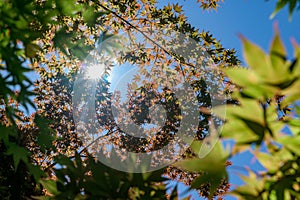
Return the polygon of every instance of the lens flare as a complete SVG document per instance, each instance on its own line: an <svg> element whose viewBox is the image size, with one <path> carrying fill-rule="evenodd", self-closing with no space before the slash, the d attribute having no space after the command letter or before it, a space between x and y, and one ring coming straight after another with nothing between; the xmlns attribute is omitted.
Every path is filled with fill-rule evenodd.
<svg viewBox="0 0 300 200"><path fill-rule="evenodd" d="M95 80L99 79L104 75L105 69L105 65L103 64L94 64L87 66L86 73L87 78Z"/></svg>

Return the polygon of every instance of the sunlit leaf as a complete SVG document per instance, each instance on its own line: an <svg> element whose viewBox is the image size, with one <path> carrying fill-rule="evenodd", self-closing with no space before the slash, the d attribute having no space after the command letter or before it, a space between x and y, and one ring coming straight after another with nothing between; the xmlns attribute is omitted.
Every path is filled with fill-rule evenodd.
<svg viewBox="0 0 300 200"><path fill-rule="evenodd" d="M285 67L286 55L286 51L284 46L280 38L278 27L276 24L274 28L275 30L275 35L272 42L270 52L270 54L272 65L274 69L277 73L283 73L287 70L283 67Z"/></svg>
<svg viewBox="0 0 300 200"><path fill-rule="evenodd" d="M280 161L282 160L274 155L271 155L267 153L259 152L255 154L255 155L259 162L271 173L275 173L281 167L282 163Z"/></svg>
<svg viewBox="0 0 300 200"><path fill-rule="evenodd" d="M212 196L214 192L215 192L217 188L221 183L222 179L227 179L227 173L225 167L225 161L228 155L224 149L223 150L222 145L219 141L207 156L203 158L186 159L178 162L174 164L176 166L189 171L194 172L202 172L203 174L193 181L192 186L193 188L197 188L201 186L202 184L206 183L210 183L210 191ZM199 149L198 147L194 148L195 150ZM199 142L197 145L201 145Z"/></svg>
<svg viewBox="0 0 300 200"><path fill-rule="evenodd" d="M246 124L240 121L236 120L232 121L230 121L223 126L221 130L221 133L222 137L229 139L234 139L237 144L249 144L259 140L259 136L249 129Z"/></svg>
<svg viewBox="0 0 300 200"><path fill-rule="evenodd" d="M280 138L278 138L278 142L291 151L297 155L300 156L300 136L298 135L296 136L283 136Z"/></svg>
<svg viewBox="0 0 300 200"><path fill-rule="evenodd" d="M261 48L254 44L249 41L243 37L241 37L243 44L243 54L246 62L249 66L250 68L254 70L257 75L264 78L265 79L275 78L270 61L269 57L266 54ZM268 73L265 72L268 71Z"/></svg>
<svg viewBox="0 0 300 200"><path fill-rule="evenodd" d="M236 84L243 87L246 87L253 84L260 84L260 77L252 71L246 68L226 68L225 71L226 75Z"/></svg>

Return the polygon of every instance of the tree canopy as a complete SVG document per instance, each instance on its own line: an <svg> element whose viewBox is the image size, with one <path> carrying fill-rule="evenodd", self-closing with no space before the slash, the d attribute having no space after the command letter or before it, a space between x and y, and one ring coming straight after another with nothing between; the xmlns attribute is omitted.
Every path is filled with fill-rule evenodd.
<svg viewBox="0 0 300 200"><path fill-rule="evenodd" d="M294 59L289 61L277 27L269 54L243 37L244 55L248 67L241 67L234 49L227 49L208 31L199 31L189 23L180 4L171 3L161 8L152 0L97 1L91 0L50 0L46 1L32 0L1 0L0 5L0 142L0 196L4 199L175 199L179 197L177 189L168 185L166 181L174 180L183 182L208 199L221 198L229 192L230 185L226 168L232 164L227 160L240 152L255 146L254 154L266 170L260 175L249 170L249 176L242 177L246 184L230 192L242 199L295 199L299 198L299 117L300 111L298 103L300 67L299 63L300 47L294 42ZM121 109L119 93L112 93L109 88L112 84L108 78L113 68L126 63L137 68L133 83L127 84L131 93L129 104L126 108L131 114L127 116L116 115L116 108ZM174 144L167 152L184 149L172 162L154 170L142 168L162 162L167 154L155 154L148 163L142 162L140 166L143 170L138 172L117 169L123 162L136 163L139 158L127 156L123 151L145 154L162 149L170 144ZM157 123L163 122L154 135L150 133L145 137L136 137L139 126L152 121L150 106L157 108L153 113L159 113ZM214 9L222 5L220 0L198 1L200 9ZM274 14L288 3L292 14L298 1L278 1ZM233 151L223 149L222 140L235 139ZM100 156L120 158L121 162L102 163ZM181 99L178 91L169 89L175 85L185 89ZM88 72L91 59L97 66L96 71ZM103 71L100 77L91 81L91 76L99 70ZM96 137L90 132L103 134L87 143L90 137ZM261 145L267 146L267 152L260 152ZM193 92L196 102L188 98ZM220 135L212 130L220 128ZM111 148L110 143L120 149ZM205 146L209 151L203 154ZM209 67L210 71L200 66ZM227 99L219 98L228 95ZM84 99L90 95L89 101ZM134 128L128 128L132 123Z"/></svg>

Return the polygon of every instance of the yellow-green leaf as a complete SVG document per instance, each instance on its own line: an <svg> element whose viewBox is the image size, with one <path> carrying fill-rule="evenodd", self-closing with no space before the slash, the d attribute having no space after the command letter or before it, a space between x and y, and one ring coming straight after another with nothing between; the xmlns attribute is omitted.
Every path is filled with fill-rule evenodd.
<svg viewBox="0 0 300 200"><path fill-rule="evenodd" d="M277 141L281 144L286 148L297 155L300 156L300 135L296 135L298 136L284 136L280 138L279 137Z"/></svg>
<svg viewBox="0 0 300 200"><path fill-rule="evenodd" d="M258 160L263 166L265 168L269 171L267 172L273 173L277 171L281 166L282 163L281 162L280 158L279 158L274 155L270 155L269 153L259 152L257 154L256 152L256 157Z"/></svg>
<svg viewBox="0 0 300 200"><path fill-rule="evenodd" d="M243 44L243 52L246 63L250 66L249 67L255 71L257 75L267 80L271 78L275 78L273 72L269 58L261 48L254 44L249 41L243 37L241 37Z"/></svg>
<svg viewBox="0 0 300 200"><path fill-rule="evenodd" d="M226 68L224 70L226 74L232 82L240 86L245 87L246 87L252 84L259 84L260 80L260 77L256 75L253 71L246 68Z"/></svg>
<svg viewBox="0 0 300 200"><path fill-rule="evenodd" d="M271 45L270 53L272 66L275 71L277 74L281 73L281 74L288 70L286 69L284 69L286 58L286 51L284 46L280 38L279 32L277 24L276 23L274 28L275 30L275 35Z"/></svg>

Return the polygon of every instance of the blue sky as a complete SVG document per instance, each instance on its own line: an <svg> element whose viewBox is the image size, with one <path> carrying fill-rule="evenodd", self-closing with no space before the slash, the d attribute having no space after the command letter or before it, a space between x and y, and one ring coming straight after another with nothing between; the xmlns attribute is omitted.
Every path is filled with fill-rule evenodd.
<svg viewBox="0 0 300 200"><path fill-rule="evenodd" d="M183 0L178 2L181 4L190 23L201 31L203 30L211 32L216 39L221 40L221 44L226 48L233 48L237 50L237 55L244 65L242 54L242 44L237 34L241 34L253 42L259 45L263 50L267 52L274 34L273 29L274 22L278 23L280 32L288 53L289 59L293 58L293 49L290 40L293 36L300 44L300 12L295 11L290 22L288 19L288 8L286 7L275 16L272 20L269 18L275 8L276 0L264 1L266 0L225 0L218 9L217 11L202 11L196 1L187 0ZM241 180L238 176L238 173L247 175L246 166L253 170L258 171L263 169L262 167L248 151L232 158L233 166L228 168L230 182L233 187L243 184ZM160 6L166 4L171 1L165 0L159 0ZM202 199L197 197L196 193L193 193L193 199ZM224 199L230 200L234 198L228 196ZM183 186L180 186L181 190L183 190Z"/></svg>
<svg viewBox="0 0 300 200"><path fill-rule="evenodd" d="M219 39L225 48L234 48L238 50L238 55L242 60L242 46L237 34L242 34L247 38L260 46L266 51L268 51L273 33L273 26L274 22L278 21L281 34L290 56L292 56L292 47L290 42L290 38L293 37L297 39L300 44L300 12L295 12L291 21L288 20L288 14L287 7L278 13L274 19L270 20L269 18L275 7L275 0L268 1L260 0L252 1L254 0L225 0L225 2L219 7L217 11L204 12L198 8L196 3L192 1L188 3L183 1L184 9L189 19L190 23L201 30L208 30L218 39Z"/></svg>

